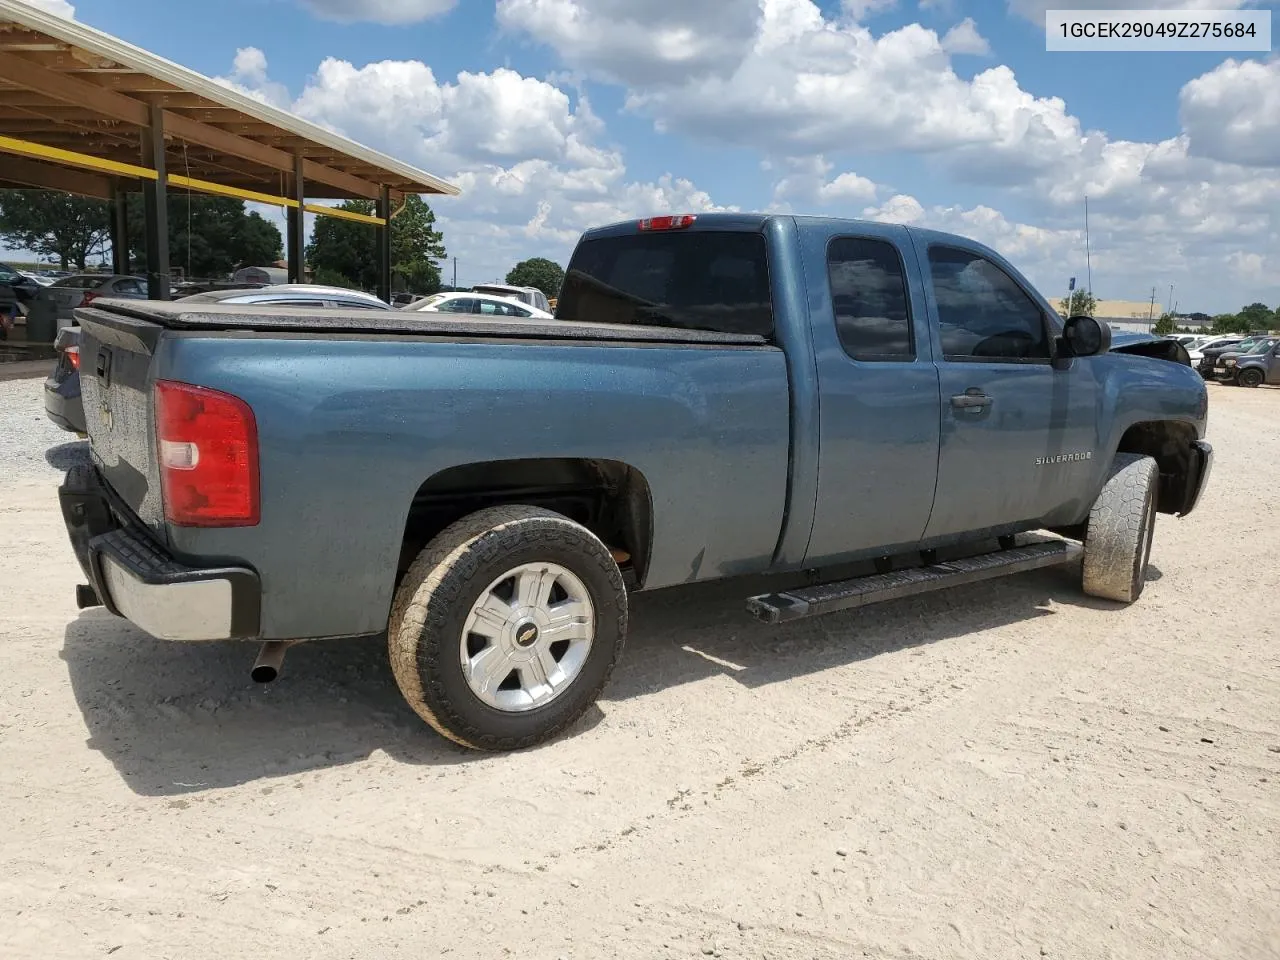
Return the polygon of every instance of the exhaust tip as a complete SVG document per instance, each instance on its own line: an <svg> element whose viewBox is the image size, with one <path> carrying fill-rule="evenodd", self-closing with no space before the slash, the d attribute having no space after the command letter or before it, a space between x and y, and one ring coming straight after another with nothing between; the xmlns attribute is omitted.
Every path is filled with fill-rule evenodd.
<svg viewBox="0 0 1280 960"><path fill-rule="evenodd" d="M281 671L284 657L290 643L286 641L269 641L263 643L251 670L251 677L253 681L260 683L270 683L277 679Z"/></svg>
<svg viewBox="0 0 1280 960"><path fill-rule="evenodd" d="M85 609L102 605L101 601L93 587L86 584L80 584L76 586L76 601L78 609Z"/></svg>

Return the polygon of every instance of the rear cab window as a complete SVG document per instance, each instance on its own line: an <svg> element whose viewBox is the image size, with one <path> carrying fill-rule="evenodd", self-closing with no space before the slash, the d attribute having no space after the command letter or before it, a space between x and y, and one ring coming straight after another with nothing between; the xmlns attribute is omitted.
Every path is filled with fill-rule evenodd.
<svg viewBox="0 0 1280 960"><path fill-rule="evenodd" d="M612 324L660 326L772 337L774 328L765 237L759 232L708 230L685 230L596 237L580 243L573 256L557 301L556 317L560 319Z"/></svg>
<svg viewBox="0 0 1280 960"><path fill-rule="evenodd" d="M835 325L841 345L851 358L863 362L912 361L915 355L905 271L900 253L892 243L878 239L855 237L836 237L828 244L827 263Z"/></svg>

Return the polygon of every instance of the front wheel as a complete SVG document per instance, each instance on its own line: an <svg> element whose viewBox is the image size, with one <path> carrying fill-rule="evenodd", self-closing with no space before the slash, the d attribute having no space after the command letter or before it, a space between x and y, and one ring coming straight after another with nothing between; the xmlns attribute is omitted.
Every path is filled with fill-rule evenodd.
<svg viewBox="0 0 1280 960"><path fill-rule="evenodd" d="M1262 370L1255 368L1247 368L1237 372L1237 381L1240 386L1254 388L1259 387L1263 382L1265 378Z"/></svg>
<svg viewBox="0 0 1280 960"><path fill-rule="evenodd" d="M475 749L502 750L529 747L555 736L581 717L603 689L622 650L627 624L627 596L621 574L607 547L591 531L557 513L526 505L484 509L455 523L432 540L413 563L397 591L387 631L394 678L411 707L438 732L461 745Z"/></svg>
<svg viewBox="0 0 1280 960"><path fill-rule="evenodd" d="M1159 468L1152 457L1118 452L1113 462L1110 473L1090 512L1084 544L1083 587L1085 594L1126 603L1136 601L1142 593L1152 544L1157 508Z"/></svg>

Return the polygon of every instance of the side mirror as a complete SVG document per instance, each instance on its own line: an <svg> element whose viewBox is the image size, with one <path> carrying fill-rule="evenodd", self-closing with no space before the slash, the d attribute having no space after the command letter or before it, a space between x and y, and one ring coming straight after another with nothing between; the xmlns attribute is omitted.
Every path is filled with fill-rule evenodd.
<svg viewBox="0 0 1280 960"><path fill-rule="evenodd" d="M1067 354L1074 357L1083 357L1092 356L1107 352L1110 348L1112 340L1112 333L1109 325L1092 317L1081 315L1071 316L1065 323L1061 340Z"/></svg>

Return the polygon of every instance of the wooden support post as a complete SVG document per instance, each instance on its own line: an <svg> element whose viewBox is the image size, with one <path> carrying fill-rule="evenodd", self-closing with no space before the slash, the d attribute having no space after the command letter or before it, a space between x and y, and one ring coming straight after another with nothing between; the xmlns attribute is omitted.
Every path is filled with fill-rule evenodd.
<svg viewBox="0 0 1280 960"><path fill-rule="evenodd" d="M306 278L304 241L305 237L305 221L304 217L305 191L304 162L300 152L295 154L293 178L293 197L297 202L297 208L291 207L287 209L287 245L286 256L288 264L288 278L290 283L304 283Z"/></svg>
<svg viewBox="0 0 1280 960"><path fill-rule="evenodd" d="M156 172L157 180L145 182L143 191L146 226L146 250L148 298L154 300L167 300L171 298L170 279L169 234L167 215L167 181L164 136L164 110L153 104L150 108L150 125L143 130L143 164Z"/></svg>
<svg viewBox="0 0 1280 960"><path fill-rule="evenodd" d="M111 240L114 274L131 274L129 251L127 193L120 182L116 181L113 186L113 196L111 234Z"/></svg>
<svg viewBox="0 0 1280 960"><path fill-rule="evenodd" d="M383 185L377 203L377 216L384 220L385 224L376 228L377 243L378 284L377 296L387 303L391 303L391 232L389 187Z"/></svg>

